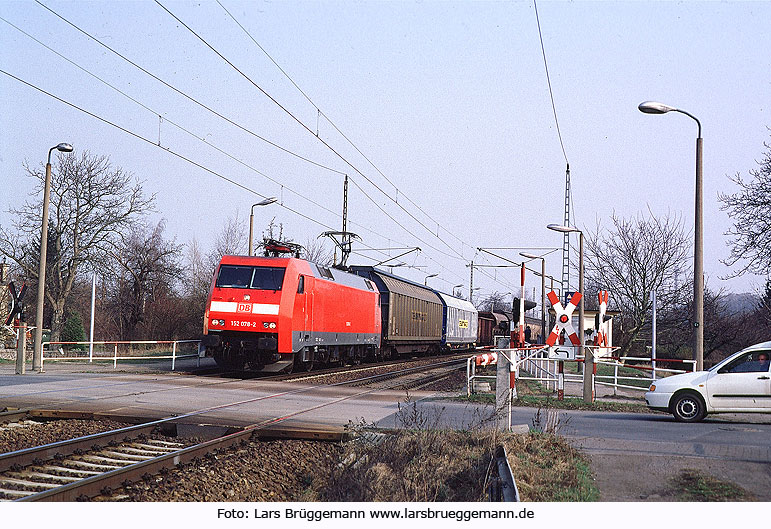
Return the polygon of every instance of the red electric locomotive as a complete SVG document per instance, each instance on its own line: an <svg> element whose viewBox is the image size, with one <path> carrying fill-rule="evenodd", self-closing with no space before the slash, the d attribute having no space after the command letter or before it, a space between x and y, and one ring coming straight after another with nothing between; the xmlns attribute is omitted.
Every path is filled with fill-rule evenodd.
<svg viewBox="0 0 771 529"><path fill-rule="evenodd" d="M363 359L378 359L380 355L381 315L378 290L370 280L332 268L328 268L302 259L237 256L224 256L213 277L205 313L203 342L208 356L212 356L221 368L238 370L249 369L269 372L290 371L295 368L310 370L314 364L357 363Z"/></svg>

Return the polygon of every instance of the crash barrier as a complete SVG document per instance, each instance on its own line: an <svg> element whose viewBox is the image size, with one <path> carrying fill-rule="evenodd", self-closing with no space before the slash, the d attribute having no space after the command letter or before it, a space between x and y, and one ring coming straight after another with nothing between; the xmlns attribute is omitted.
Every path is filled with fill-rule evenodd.
<svg viewBox="0 0 771 529"><path fill-rule="evenodd" d="M492 478L489 483L488 493L489 501L494 502L519 502L520 498L518 489L508 461L508 456L504 445L498 445L494 454L495 464L492 469L493 473Z"/></svg>
<svg viewBox="0 0 771 529"><path fill-rule="evenodd" d="M148 361L171 360L171 371L175 370L176 361L179 359L196 357L200 368L200 359L202 355L200 348L200 340L168 340L166 341L124 341L44 342L41 364L41 369L45 362L62 361L113 361L113 368L117 368L118 361L131 361L144 360ZM170 354L163 354L167 351L159 350L159 346L167 346L171 345ZM126 351L119 356L118 352L119 346L125 346ZM191 351L181 354L179 349L187 349ZM195 346L186 344L196 344Z"/></svg>

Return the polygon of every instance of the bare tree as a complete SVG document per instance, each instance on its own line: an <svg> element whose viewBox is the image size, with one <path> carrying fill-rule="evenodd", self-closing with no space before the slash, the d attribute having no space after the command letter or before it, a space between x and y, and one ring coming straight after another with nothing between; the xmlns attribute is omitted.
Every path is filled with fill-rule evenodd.
<svg viewBox="0 0 771 529"><path fill-rule="evenodd" d="M169 298L174 297L174 283L181 275L182 268L179 263L182 246L163 237L165 225L162 220L156 226L138 225L132 231L122 242L114 256L120 271L117 275L117 280L114 312L120 315L123 338L137 338L137 327L143 324L144 330L151 333L158 329L158 325L148 324L148 315L154 315L161 306L168 305ZM167 327L166 336L171 335ZM154 318L161 321L165 318Z"/></svg>
<svg viewBox="0 0 771 529"><path fill-rule="evenodd" d="M325 246L323 240L308 238L300 254L303 259L328 267L333 265L334 261L334 252Z"/></svg>
<svg viewBox="0 0 771 529"><path fill-rule="evenodd" d="M598 223L595 233L588 233L586 239L585 264L586 292L595 292L601 289L611 291L611 305L623 312L625 327L621 353L625 355L642 329L649 323L652 305L650 298L652 290L656 292L659 307L681 310L688 297L691 287L688 277L689 242L683 230L680 219L669 215L659 219L652 214L647 218L641 216L631 219L621 219L614 214L611 218L614 227L603 230Z"/></svg>
<svg viewBox="0 0 771 529"><path fill-rule="evenodd" d="M502 293L495 291L488 296L477 303L477 309L484 311L491 311L495 312L510 311L512 306L512 301L509 299L510 293Z"/></svg>
<svg viewBox="0 0 771 529"><path fill-rule="evenodd" d="M248 232L245 220L239 218L239 214L237 211L234 217L228 217L222 229L216 237L214 246L207 256L208 262L213 272L221 259L225 255L246 255L248 252Z"/></svg>
<svg viewBox="0 0 771 529"><path fill-rule="evenodd" d="M105 262L118 243L120 234L127 231L141 215L152 209L154 196L145 197L140 182L120 168L113 168L107 157L92 155L85 150L79 157L71 153L58 155L55 169L52 173L50 201L50 221L45 296L51 307L51 340L58 340L65 312L65 305L79 274L85 266L97 267ZM40 250L40 227L42 223L42 199L45 176L44 166L36 169L24 164L28 175L38 181L31 200L19 208L9 210L15 219L12 231L0 228L0 252L17 263L30 283L37 281Z"/></svg>
<svg viewBox="0 0 771 529"><path fill-rule="evenodd" d="M759 164L759 169L750 169L751 180L744 180L738 172L731 180L741 188L736 194L719 194L719 200L723 203L722 210L727 211L730 218L734 220L734 226L725 234L731 237L727 243L731 248L731 255L723 262L731 267L742 260L743 266L732 278L747 272L768 276L771 269L771 144L764 143L767 150Z"/></svg>

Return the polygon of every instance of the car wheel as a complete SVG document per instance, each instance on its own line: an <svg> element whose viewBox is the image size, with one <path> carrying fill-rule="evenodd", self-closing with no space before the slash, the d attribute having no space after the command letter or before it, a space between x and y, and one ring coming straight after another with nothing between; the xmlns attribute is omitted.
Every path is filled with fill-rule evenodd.
<svg viewBox="0 0 771 529"><path fill-rule="evenodd" d="M706 414L705 406L702 400L698 395L688 392L676 396L671 407L671 412L676 419L681 422L697 422L702 420Z"/></svg>

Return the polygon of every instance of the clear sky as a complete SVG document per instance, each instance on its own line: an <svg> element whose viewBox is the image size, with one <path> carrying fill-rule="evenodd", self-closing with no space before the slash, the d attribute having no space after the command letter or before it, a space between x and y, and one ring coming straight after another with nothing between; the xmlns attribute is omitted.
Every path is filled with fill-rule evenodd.
<svg viewBox="0 0 771 529"><path fill-rule="evenodd" d="M357 249L420 246L423 251L400 260L419 269L397 268L393 271L420 282L430 273L429 285L449 292L458 283L469 293L469 263L505 264L475 250L479 247L558 247L563 238L544 226L562 222L566 162L555 127L533 2L237 2L160 2L252 80L247 80L154 2L68 2L41 0L48 7L150 72L251 132L226 122L126 62L33 1L0 2L0 69L149 140L145 142L0 73L0 224L12 222L7 208L26 200L34 185L21 165L44 163L48 148L66 140L79 151L108 155L113 163L143 180L146 191L157 194L157 219L166 218L168 235L186 244L194 237L207 248L230 216L248 219L250 206L265 196L277 196L282 203L256 209L255 230L258 234L272 217L300 244L341 226L343 174L350 174L349 229L363 238ZM686 110L701 119L704 139L705 270L710 287L745 293L761 286L755 275L722 281L731 270L719 261L729 256L724 233L731 223L716 197L737 190L727 177L756 167L771 127L771 2L552 2L540 1L538 9L557 115L571 172L575 224L585 229L609 225L612 212L624 217L647 213L681 215L685 230L693 229L696 124L683 114L645 115L636 110L640 102L653 99ZM487 269L474 273L475 297L516 290L520 279L515 269ZM7 21L135 99L140 106L9 25ZM233 16L308 95L309 102L221 6ZM352 264L370 264L388 257L372 250L352 256ZM560 275L560 251L547 258L547 274ZM172 151L256 192L250 192L178 157ZM256 138L256 134L315 163L310 163ZM343 132L374 166L341 136L319 110ZM528 273L528 298L540 280ZM507 258L518 261L518 251L499 251Z"/></svg>

